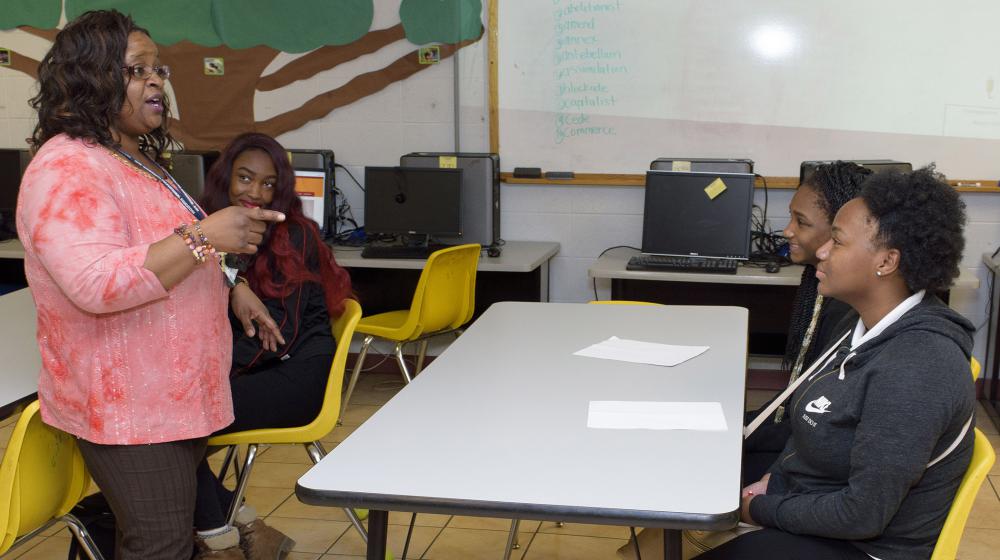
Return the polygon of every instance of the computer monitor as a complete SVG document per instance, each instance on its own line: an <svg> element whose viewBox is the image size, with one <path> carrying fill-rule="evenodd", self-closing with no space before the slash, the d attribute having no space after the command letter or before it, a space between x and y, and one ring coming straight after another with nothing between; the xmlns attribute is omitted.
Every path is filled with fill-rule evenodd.
<svg viewBox="0 0 1000 560"><path fill-rule="evenodd" d="M16 237L15 214L20 183L24 171L31 157L27 150L19 149L0 149L0 240Z"/></svg>
<svg viewBox="0 0 1000 560"><path fill-rule="evenodd" d="M325 215L325 195L327 179L326 171L317 169L313 170L295 169L295 191L302 203L304 215L316 222L318 227L323 228Z"/></svg>
<svg viewBox="0 0 1000 560"><path fill-rule="evenodd" d="M365 167L365 229L368 234L395 234L458 237L462 234L461 220L462 210L461 187L463 175L463 169L400 167Z"/></svg>
<svg viewBox="0 0 1000 560"><path fill-rule="evenodd" d="M650 254L747 259L750 253L751 229L754 178L753 174L692 172L647 171L642 246L642 252Z"/></svg>

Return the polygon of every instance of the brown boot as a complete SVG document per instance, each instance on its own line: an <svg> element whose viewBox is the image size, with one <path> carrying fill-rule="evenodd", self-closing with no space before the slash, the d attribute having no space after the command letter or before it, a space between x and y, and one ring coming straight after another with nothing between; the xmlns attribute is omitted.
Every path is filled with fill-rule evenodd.
<svg viewBox="0 0 1000 560"><path fill-rule="evenodd" d="M223 533L204 538L196 536L195 539L197 551L194 557L195 560L247 560L245 555L240 546L240 534L235 529L231 528Z"/></svg>
<svg viewBox="0 0 1000 560"><path fill-rule="evenodd" d="M237 523L240 535L240 544L248 560L283 560L296 544L291 538L279 531L267 525L261 519L255 519L247 524Z"/></svg>

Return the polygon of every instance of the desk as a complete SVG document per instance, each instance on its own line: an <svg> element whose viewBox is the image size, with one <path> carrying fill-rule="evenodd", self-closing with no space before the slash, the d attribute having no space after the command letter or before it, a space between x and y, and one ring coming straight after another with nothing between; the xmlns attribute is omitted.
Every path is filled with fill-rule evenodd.
<svg viewBox="0 0 1000 560"><path fill-rule="evenodd" d="M476 317L493 303L501 301L549 301L549 260L559 252L560 243L533 241L507 241L503 248L501 256L493 258L482 256L479 262L476 289ZM369 259L360 257L360 247L332 246L339 265L350 270L353 286L360 299L366 315L395 310L409 308L417 281L426 261L425 259Z"/></svg>
<svg viewBox="0 0 1000 560"><path fill-rule="evenodd" d="M29 289L22 289L0 297L0 354L2 361L2 373L0 384L0 419L6 418L14 414L27 402L36 398L41 361L36 335L36 315L34 302Z"/></svg>
<svg viewBox="0 0 1000 560"><path fill-rule="evenodd" d="M588 270L589 278L611 279L612 299L638 300L682 305L726 305L744 307L750 310L749 331L751 352L757 354L783 355L795 291L800 283L803 267L798 265L783 267L776 273L766 273L763 268L740 266L736 275L680 272L626 271L627 260L639 252L629 249L616 249L600 257ZM953 288L978 290L979 278L963 268Z"/></svg>
<svg viewBox="0 0 1000 560"><path fill-rule="evenodd" d="M719 530L733 527L738 521L747 317L746 309L723 307L598 306L577 304L496 303L419 376L298 481L295 494L307 504L371 509L368 559L383 559L386 510L567 521L666 528L671 554L680 552L680 528ZM587 429L588 402L592 400L720 401L729 430L720 432ZM579 357L571 353L613 335L655 342L712 346L706 353L672 368Z"/></svg>

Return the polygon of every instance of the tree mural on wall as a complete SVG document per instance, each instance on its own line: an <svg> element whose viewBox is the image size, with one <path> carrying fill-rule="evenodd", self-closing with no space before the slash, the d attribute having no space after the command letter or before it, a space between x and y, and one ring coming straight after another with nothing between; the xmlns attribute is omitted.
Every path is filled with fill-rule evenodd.
<svg viewBox="0 0 1000 560"><path fill-rule="evenodd" d="M255 93L275 91L405 39L415 46L436 44L442 61L464 46L477 42L483 34L481 0L401 0L399 11L400 23L385 29L371 30L374 11L373 0L300 0L280 2L267 0L64 0L6 0L0 14L0 29L18 29L49 40L54 39L63 8L69 21L87 10L113 8L129 14L148 31L159 47L161 61L172 68L173 104L179 117L171 120L171 132L189 149L217 149L239 132L254 130L275 136L291 131L430 67L419 62L417 47L380 69L356 75L342 86L317 94L300 106L259 121L254 114ZM9 67L37 78L38 61L12 50ZM307 53L265 75L264 70L282 53ZM222 58L224 65L222 75L207 75L205 58Z"/></svg>

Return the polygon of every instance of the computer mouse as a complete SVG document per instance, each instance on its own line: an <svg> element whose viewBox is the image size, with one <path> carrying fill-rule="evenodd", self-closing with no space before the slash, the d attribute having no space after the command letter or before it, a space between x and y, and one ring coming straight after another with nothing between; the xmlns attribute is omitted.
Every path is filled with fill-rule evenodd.
<svg viewBox="0 0 1000 560"><path fill-rule="evenodd" d="M778 273L780 270L780 264L775 262L768 262L765 266L765 271L768 273Z"/></svg>

